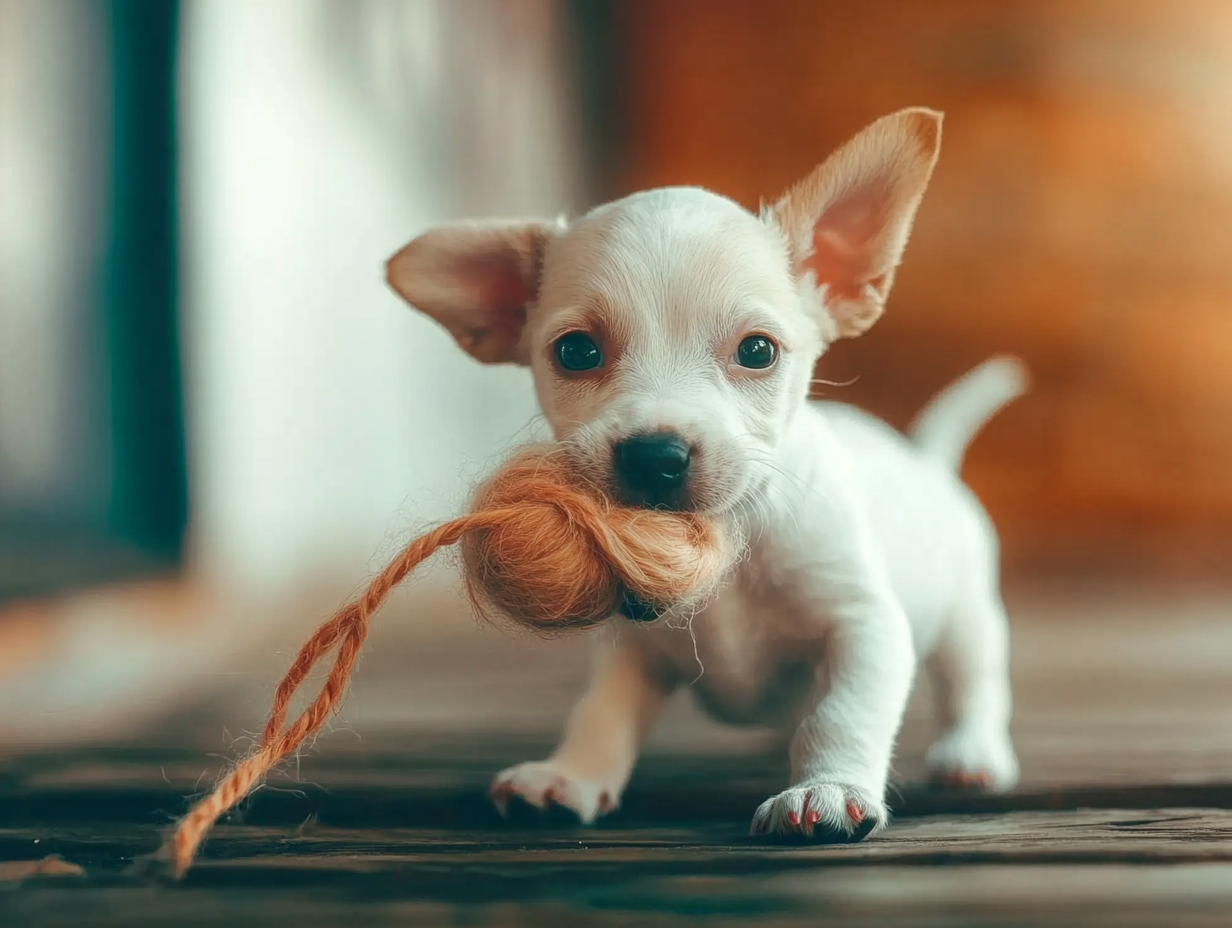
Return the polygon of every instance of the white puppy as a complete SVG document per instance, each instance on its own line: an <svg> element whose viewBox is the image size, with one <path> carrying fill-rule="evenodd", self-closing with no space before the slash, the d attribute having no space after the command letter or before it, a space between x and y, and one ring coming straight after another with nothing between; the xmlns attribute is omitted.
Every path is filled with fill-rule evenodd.
<svg viewBox="0 0 1232 928"><path fill-rule="evenodd" d="M752 830L842 840L869 834L887 821L884 797L894 747L919 655L935 677L946 731L927 756L937 778L1002 790L1015 784L1018 768L1010 741L1006 619L999 592L997 540L989 519L956 474L965 445L988 417L1021 390L1021 372L1014 361L991 361L943 393L918 421L914 443L852 407L807 401L816 361L832 341L861 334L879 318L939 151L942 116L926 109L907 109L870 125L758 217L717 194L694 188L652 189L597 208L579 220L463 222L433 229L406 246L388 263L389 282L408 302L441 323L478 360L529 365L542 408L563 450L625 502L707 512L724 518L748 552L715 600L694 615L659 620L631 599L609 625L595 675L551 758L503 771L492 786L498 804L516 796L539 808L564 805L588 823L617 806L648 727L673 689L690 684L703 706L720 721L782 726L790 737L791 785L757 809Z"/></svg>

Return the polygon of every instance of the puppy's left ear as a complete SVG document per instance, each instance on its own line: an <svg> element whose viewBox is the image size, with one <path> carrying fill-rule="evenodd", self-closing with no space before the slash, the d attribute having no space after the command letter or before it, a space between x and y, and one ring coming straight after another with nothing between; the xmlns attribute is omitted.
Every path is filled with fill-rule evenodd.
<svg viewBox="0 0 1232 928"><path fill-rule="evenodd" d="M941 141L942 113L922 108L911 108L886 116L864 129L783 196L777 203L762 212L764 217L778 226L786 236L794 269L801 276L811 273L820 303L833 321L835 337L854 337L864 332L880 317L909 237L912 224L937 160Z"/></svg>

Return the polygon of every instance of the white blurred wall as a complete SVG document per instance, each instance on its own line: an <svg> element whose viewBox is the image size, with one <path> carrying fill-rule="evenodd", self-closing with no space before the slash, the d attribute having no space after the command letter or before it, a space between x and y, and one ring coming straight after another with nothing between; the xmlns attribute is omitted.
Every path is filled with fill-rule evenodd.
<svg viewBox="0 0 1232 928"><path fill-rule="evenodd" d="M424 523L457 513L476 474L490 468L536 413L528 375L520 369L484 368L464 355L443 331L402 304L383 284L383 260L433 223L465 214L550 214L578 206L579 177L557 3L541 0L190 0L185 7L182 79L184 234L184 338L192 503L191 559L197 572L225 588L273 594L305 583L335 580L350 589Z"/></svg>
<svg viewBox="0 0 1232 928"><path fill-rule="evenodd" d="M205 582L110 589L9 610L0 629L0 704L19 708L0 715L0 752L135 733L188 700L234 700L227 717L259 719L287 649L421 527L460 511L474 479L534 431L535 405L526 371L481 367L385 288L382 264L392 252L432 224L464 214L550 214L577 206L579 184L558 13L552 0L189 0L184 5L182 70L183 332L191 504L189 578ZM0 372L0 438L18 441L33 409L15 389L40 388L47 417L66 404L37 380L42 365L65 367L52 350L72 294L63 287L35 288L57 243L87 247L66 234L74 189L55 186L69 160L61 148L71 120L28 107L0 57L0 128L20 128L22 144L0 137L0 165L16 172L0 179L0 220L28 220L24 227L0 226L0 337L0 360L24 363ZM431 573L410 587L422 633L436 634L461 613L431 579L453 582L449 573ZM20 471L0 459L0 488L32 497L63 449L49 444L36 468ZM50 25L40 0L0 0L6 24ZM22 43L12 30L0 36L0 52ZM23 246L45 263L22 269Z"/></svg>
<svg viewBox="0 0 1232 928"><path fill-rule="evenodd" d="M99 205L107 171L102 131L109 116L105 94L93 86L108 64L98 58L97 23L90 7L33 0L0 0L0 510L68 512L76 507L97 508L105 479L88 471L95 458L88 444L92 371L84 370L80 331L89 317L89 284L102 244Z"/></svg>

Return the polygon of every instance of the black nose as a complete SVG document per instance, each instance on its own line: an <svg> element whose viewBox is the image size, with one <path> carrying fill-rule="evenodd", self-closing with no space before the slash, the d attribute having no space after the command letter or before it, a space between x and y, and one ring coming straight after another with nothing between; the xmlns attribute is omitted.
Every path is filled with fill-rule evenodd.
<svg viewBox="0 0 1232 928"><path fill-rule="evenodd" d="M668 503L675 492L681 489L687 481L690 459L690 448L676 433L660 432L628 438L616 444L614 449L615 467L618 478L624 488L641 497L641 501L653 504Z"/></svg>

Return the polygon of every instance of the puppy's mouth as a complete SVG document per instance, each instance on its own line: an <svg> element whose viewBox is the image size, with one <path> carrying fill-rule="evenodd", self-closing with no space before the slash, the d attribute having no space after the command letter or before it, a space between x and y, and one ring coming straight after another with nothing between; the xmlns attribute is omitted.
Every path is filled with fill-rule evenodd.
<svg viewBox="0 0 1232 928"><path fill-rule="evenodd" d="M633 622L646 623L655 621L668 611L661 605L644 600L635 593L626 589L623 592L618 605L618 610L621 616Z"/></svg>
<svg viewBox="0 0 1232 928"><path fill-rule="evenodd" d="M677 512L696 512L701 511L688 487L653 492L627 486L618 479L611 479L609 487L609 494L614 501L626 507Z"/></svg>
<svg viewBox="0 0 1232 928"><path fill-rule="evenodd" d="M618 504L626 507L684 513L706 516L721 516L736 510L747 493L741 489L726 486L722 481L717 486L699 473L680 486L651 488L631 486L616 472L609 472L605 479L608 497Z"/></svg>
<svg viewBox="0 0 1232 928"><path fill-rule="evenodd" d="M610 498L619 505L635 508L694 514L704 516L722 516L736 510L740 505L745 494L741 492L731 492L728 488L711 486L707 481L693 479L681 487L667 490L651 491L630 487L615 474L607 479L607 491Z"/></svg>

